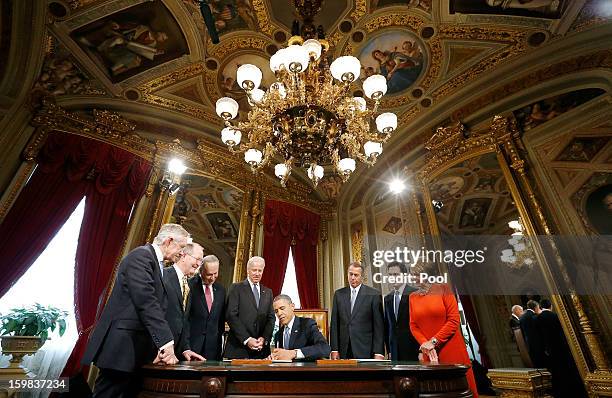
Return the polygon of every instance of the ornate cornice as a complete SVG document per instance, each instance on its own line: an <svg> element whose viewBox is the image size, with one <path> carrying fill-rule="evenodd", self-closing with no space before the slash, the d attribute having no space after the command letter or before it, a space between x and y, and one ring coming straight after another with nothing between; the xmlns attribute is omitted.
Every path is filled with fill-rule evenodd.
<svg viewBox="0 0 612 398"><path fill-rule="evenodd" d="M244 191L253 190L260 191L266 197L287 201L321 214L324 219L330 219L335 206L334 200L324 201L314 198L314 188L297 181L290 181L285 189L279 186L275 179L261 174L253 175L242 160L236 155L231 154L225 149L203 139L197 141L197 146L193 149L183 145L178 139L170 142L158 140L154 142L145 139L134 133L135 124L116 113L106 110L93 110L93 120L66 110L56 104L49 98L44 98L37 110L31 124L38 129L24 151L24 158L31 161L35 159L49 132L58 131L74 134L102 141L126 150L152 162L155 168L161 169L165 162L174 157L181 157L192 171L226 183Z"/></svg>
<svg viewBox="0 0 612 398"><path fill-rule="evenodd" d="M608 68L612 67L612 50L606 49L571 58L552 65L547 66L538 70L514 79L510 82L502 86L490 91L459 109L453 112L453 118L456 120L464 120L466 117L484 107L499 101L515 93L559 76L595 68Z"/></svg>

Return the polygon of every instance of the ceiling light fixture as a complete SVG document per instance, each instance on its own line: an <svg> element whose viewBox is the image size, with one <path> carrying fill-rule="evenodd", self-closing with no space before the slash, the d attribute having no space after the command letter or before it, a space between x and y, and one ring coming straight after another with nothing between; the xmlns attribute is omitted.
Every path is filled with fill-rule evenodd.
<svg viewBox="0 0 612 398"><path fill-rule="evenodd" d="M392 113L377 114L380 101L387 90L386 77L374 74L363 81L363 92L368 99L351 96L351 86L359 77L361 70L360 60L352 56L341 56L328 65L329 45L322 35L322 28L315 29L311 19L320 8L320 1L298 1L296 5L304 21L301 33L294 28L294 36L289 39L287 47L279 50L270 58L270 66L277 80L265 91L259 88L262 80L262 71L252 64L242 64L237 71L237 82L246 92L251 107L246 120L235 123L230 122L238 116L239 105L233 98L223 97L216 102L216 112L224 120L225 126L221 133L222 140L232 152L244 153L244 158L255 173L272 162L276 163L273 171L284 187L293 167L303 167L315 186L322 178L325 170L322 166L331 164L343 181L347 180L356 168L356 160L371 166L375 163L391 133L397 128L397 116ZM313 38L318 33L319 39Z"/></svg>

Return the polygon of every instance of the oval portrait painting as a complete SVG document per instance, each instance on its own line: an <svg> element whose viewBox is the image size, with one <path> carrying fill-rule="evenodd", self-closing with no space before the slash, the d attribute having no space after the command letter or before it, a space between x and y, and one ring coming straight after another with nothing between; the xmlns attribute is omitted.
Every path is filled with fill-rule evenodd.
<svg viewBox="0 0 612 398"><path fill-rule="evenodd" d="M420 40L417 36L407 31L391 31L378 36L367 42L361 51L359 57L362 67L362 79L374 74L381 74L387 78L388 94L396 94L407 90L419 77L423 71L426 53Z"/></svg>

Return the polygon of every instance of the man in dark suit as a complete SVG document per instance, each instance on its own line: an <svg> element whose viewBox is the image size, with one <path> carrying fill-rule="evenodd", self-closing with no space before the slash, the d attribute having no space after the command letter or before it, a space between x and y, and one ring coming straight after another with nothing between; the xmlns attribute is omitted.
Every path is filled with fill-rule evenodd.
<svg viewBox="0 0 612 398"><path fill-rule="evenodd" d="M513 305L511 309L511 317L509 321L509 325L512 333L514 329L520 328L520 318L523 314L523 307L519 305ZM511 334L514 336L514 333Z"/></svg>
<svg viewBox="0 0 612 398"><path fill-rule="evenodd" d="M392 262L387 265L387 273L390 278L396 279L391 285L391 292L384 297L385 333L386 337L385 342L391 359L395 361L418 361L419 349L420 345L413 336L410 329L409 297L410 293L417 290L403 282L403 278L407 277L408 273L406 266L402 263L396 262Z"/></svg>
<svg viewBox="0 0 612 398"><path fill-rule="evenodd" d="M339 289L334 293L330 330L331 359L369 358L384 359L384 326L381 295L379 291L368 286L362 284L364 268L360 263L354 262L348 268L348 281L350 286Z"/></svg>
<svg viewBox="0 0 612 398"><path fill-rule="evenodd" d="M266 263L262 257L252 257L247 263L247 278L244 282L235 283L231 286L228 296L226 318L230 328L228 339L226 344L225 357L232 359L237 358L264 359L270 355L270 343L274 326L275 318L272 306L272 291L260 283Z"/></svg>
<svg viewBox="0 0 612 398"><path fill-rule="evenodd" d="M120 263L111 295L91 335L82 362L87 366L93 362L100 370L94 389L94 398L109 397L116 398L135 397L141 384L136 372L147 362L175 364L179 361L174 354L173 334L165 318L167 302L167 294L162 281L162 271L164 260L176 261L180 252L188 243L189 235L184 228L176 224L165 224L161 228L153 243L133 249Z"/></svg>
<svg viewBox="0 0 612 398"><path fill-rule="evenodd" d="M314 319L303 317L298 317L294 315L295 306L291 299L288 295L282 294L274 298L273 303L274 312L278 318L280 327L275 336L274 335L275 348L270 357L271 359L282 360L314 360L328 357L331 351L330 347L325 338L320 331L316 322Z"/></svg>
<svg viewBox="0 0 612 398"><path fill-rule="evenodd" d="M534 300L529 300L527 303L527 309L520 318L520 327L524 338L527 344L528 350L533 366L537 368L546 368L548 365L548 360L544 351L544 342L536 322L537 313L540 312L539 304Z"/></svg>
<svg viewBox="0 0 612 398"><path fill-rule="evenodd" d="M542 299L540 302L541 310L536 319L537 326L543 338L545 350L550 359L549 363L549 367L552 377L552 384L553 396L556 398L578 398L587 397L583 382L580 376L563 331L561 323L557 315L552 310L552 305L549 299Z"/></svg>
<svg viewBox="0 0 612 398"><path fill-rule="evenodd" d="M222 339L225 328L225 289L221 284L216 282L219 274L219 259L213 255L209 255L204 258L198 275L191 280L191 306L189 314L189 336L188 340L190 349L198 353L208 360L222 360Z"/></svg>
<svg viewBox="0 0 612 398"><path fill-rule="evenodd" d="M202 247L196 243L190 243L181 251L179 259L170 267L164 269L163 281L168 295L168 306L166 312L166 319L172 331L175 343L175 355L179 358L184 358L188 360L197 360L202 361L205 359L200 355L190 350L188 341L189 331L188 316L191 303L191 294L188 280L197 270L198 266L202 264L203 251Z"/></svg>

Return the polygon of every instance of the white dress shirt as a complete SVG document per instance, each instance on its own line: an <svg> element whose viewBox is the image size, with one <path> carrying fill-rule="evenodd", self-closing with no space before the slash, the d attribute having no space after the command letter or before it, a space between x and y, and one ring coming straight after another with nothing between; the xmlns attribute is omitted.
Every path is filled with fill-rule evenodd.
<svg viewBox="0 0 612 398"><path fill-rule="evenodd" d="M163 254L160 249L159 246L154 243L152 243L158 263L159 265L164 259ZM160 351L165 349L172 345L174 345L174 340L171 340L162 346L159 350ZM160 269L160 272L164 271ZM180 281L178 285L181 285ZM162 277L163 277L163 273L162 272Z"/></svg>
<svg viewBox="0 0 612 398"><path fill-rule="evenodd" d="M293 316L289 323L285 326L285 328L289 328L290 333L289 334L290 338L293 333L293 325L295 320L295 316ZM296 358L294 359L303 359L304 357L303 353L302 353L301 349L294 349L295 352L296 350ZM285 347L284 337L284 333L280 334L282 335L281 339L280 344L281 342L281 347ZM284 332L284 328L283 331Z"/></svg>

